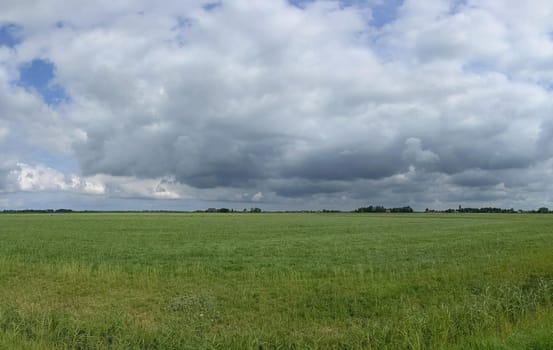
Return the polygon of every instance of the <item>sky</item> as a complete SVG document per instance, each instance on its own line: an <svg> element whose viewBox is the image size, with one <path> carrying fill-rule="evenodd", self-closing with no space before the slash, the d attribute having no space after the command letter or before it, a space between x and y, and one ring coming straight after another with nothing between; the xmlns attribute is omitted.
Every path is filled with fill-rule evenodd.
<svg viewBox="0 0 553 350"><path fill-rule="evenodd" d="M128 0L115 1L9 0L0 3L0 209L63 208L98 210L191 210L211 207L244 208L259 207L266 210L338 209L349 210L368 205L411 206L417 210L488 206L523 209L553 206L553 3L549 0L449 0L227 0L219 1L167 0L162 1Z"/></svg>

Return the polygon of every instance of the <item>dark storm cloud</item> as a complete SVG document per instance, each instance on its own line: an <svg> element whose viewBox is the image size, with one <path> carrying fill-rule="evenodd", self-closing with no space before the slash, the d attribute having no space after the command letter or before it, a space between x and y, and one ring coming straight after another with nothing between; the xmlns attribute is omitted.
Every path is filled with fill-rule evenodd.
<svg viewBox="0 0 553 350"><path fill-rule="evenodd" d="M460 186L469 187L488 187L496 185L500 183L500 179L493 175L487 172L481 171L472 171L470 170L465 172L453 175L450 179L452 183Z"/></svg>
<svg viewBox="0 0 553 350"><path fill-rule="evenodd" d="M476 168L487 170L497 170L521 168L527 168L535 161L534 154L522 154L516 150L508 150L503 148L502 145L497 145L491 142L477 141L481 145L449 145L443 141L442 142L444 149L436 152L440 159L439 170L448 174L454 174L462 172L468 169Z"/></svg>
<svg viewBox="0 0 553 350"><path fill-rule="evenodd" d="M350 190L352 185L347 182L331 181L321 181L289 178L285 180L280 180L269 182L269 188L279 196L294 198L299 198L319 194L330 194L339 193Z"/></svg>
<svg viewBox="0 0 553 350"><path fill-rule="evenodd" d="M88 136L87 140L79 145L77 149L81 159L83 171L87 174L103 173L120 176L133 176L148 178L172 175L181 182L200 188L207 188L223 186L234 186L243 187L257 180L265 179L271 176L276 161L282 153L281 149L286 142L284 137L279 138L267 133L259 135L249 135L243 131L235 134L229 129L211 126L209 128L189 126L176 122L163 127L156 125L135 129L124 135L114 134L109 131Z"/></svg>
<svg viewBox="0 0 553 350"><path fill-rule="evenodd" d="M287 177L296 177L318 181L319 180L334 180L377 179L391 176L405 169L405 164L402 163L400 147L389 148L376 153L363 150L364 144L355 145L360 149L353 151L355 153L341 152L334 150L324 150L301 158L292 164L285 166L282 176Z"/></svg>

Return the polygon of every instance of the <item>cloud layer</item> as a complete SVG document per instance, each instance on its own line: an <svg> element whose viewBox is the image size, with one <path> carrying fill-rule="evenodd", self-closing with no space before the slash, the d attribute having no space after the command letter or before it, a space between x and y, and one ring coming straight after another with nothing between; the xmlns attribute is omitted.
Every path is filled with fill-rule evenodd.
<svg viewBox="0 0 553 350"><path fill-rule="evenodd" d="M364 203L442 207L458 204L534 207L553 203L548 177L552 173L553 131L551 84L553 79L553 4L548 1L404 1L385 8L382 2L311 1L292 4L285 1L239 0L208 4L200 1L165 1L158 4L144 1L92 2L33 1L8 1L0 15L0 24L11 37L0 48L0 148L0 191L70 192L88 196L265 203L269 206L352 208ZM22 84L24 68L35 62L52 67L51 77L40 86L32 81Z"/></svg>

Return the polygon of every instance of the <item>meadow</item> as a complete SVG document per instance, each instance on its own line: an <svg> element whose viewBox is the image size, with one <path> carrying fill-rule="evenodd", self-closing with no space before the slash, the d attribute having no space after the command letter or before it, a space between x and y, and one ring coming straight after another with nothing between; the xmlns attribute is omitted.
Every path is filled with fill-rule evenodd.
<svg viewBox="0 0 553 350"><path fill-rule="evenodd" d="M422 349L553 349L553 215L489 214L59 214L7 215L0 215L0 349Z"/></svg>

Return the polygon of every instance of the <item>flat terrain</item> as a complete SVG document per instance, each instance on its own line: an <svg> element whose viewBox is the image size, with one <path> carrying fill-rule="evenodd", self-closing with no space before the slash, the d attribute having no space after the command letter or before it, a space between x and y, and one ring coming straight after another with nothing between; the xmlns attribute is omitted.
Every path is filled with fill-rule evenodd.
<svg viewBox="0 0 553 350"><path fill-rule="evenodd" d="M349 214L82 214L26 215L0 215L0 349L364 349L553 349L553 215L487 214L405 214L401 215Z"/></svg>

